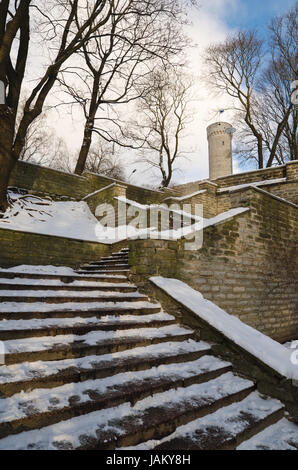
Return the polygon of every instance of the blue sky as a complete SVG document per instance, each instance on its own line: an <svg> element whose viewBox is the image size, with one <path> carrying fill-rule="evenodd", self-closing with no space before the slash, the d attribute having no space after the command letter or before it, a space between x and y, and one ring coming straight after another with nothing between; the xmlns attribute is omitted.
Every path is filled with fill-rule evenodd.
<svg viewBox="0 0 298 470"><path fill-rule="evenodd" d="M283 13L295 5L296 1L294 0L239 0L234 3L233 7L228 7L225 17L225 21L227 26L234 29L241 28L257 28L261 30L264 29L272 17Z"/></svg>

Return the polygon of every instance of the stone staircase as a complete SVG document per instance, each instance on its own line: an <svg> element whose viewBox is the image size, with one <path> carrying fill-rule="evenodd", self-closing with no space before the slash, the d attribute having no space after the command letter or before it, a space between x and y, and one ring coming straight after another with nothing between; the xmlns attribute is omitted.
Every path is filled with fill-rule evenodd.
<svg viewBox="0 0 298 470"><path fill-rule="evenodd" d="M298 427L284 417L284 406L279 401L259 394L253 382L237 375L232 365L215 356L211 345L199 340L193 331L178 324L175 318L163 311L160 304L152 302L129 281L128 249L123 249L118 253L81 267L75 275L17 273L9 271L0 271L0 339L5 345L5 365L0 366L0 449L179 449L210 449L261 448L298 449Z"/></svg>

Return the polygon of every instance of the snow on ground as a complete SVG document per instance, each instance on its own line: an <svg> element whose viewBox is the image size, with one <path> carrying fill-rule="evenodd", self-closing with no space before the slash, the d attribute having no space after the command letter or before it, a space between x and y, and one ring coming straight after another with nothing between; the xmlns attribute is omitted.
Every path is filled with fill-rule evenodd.
<svg viewBox="0 0 298 470"><path fill-rule="evenodd" d="M204 298L201 293L179 280L160 277L152 277L151 281L177 301L184 305L214 328L221 332L228 338L276 371L283 376L289 379L298 380L298 365L293 362L287 348L255 329L244 323L235 316L229 314L213 303Z"/></svg>
<svg viewBox="0 0 298 470"><path fill-rule="evenodd" d="M0 221L0 227L13 230L77 239L93 242L98 242L108 244L123 240L127 238L146 234L148 230L140 230L132 226L127 227L123 226L115 229L101 225L92 213L85 201L76 202L70 201L55 201L31 195L23 195L9 191L9 197L13 203L12 207L7 210L4 216Z"/></svg>

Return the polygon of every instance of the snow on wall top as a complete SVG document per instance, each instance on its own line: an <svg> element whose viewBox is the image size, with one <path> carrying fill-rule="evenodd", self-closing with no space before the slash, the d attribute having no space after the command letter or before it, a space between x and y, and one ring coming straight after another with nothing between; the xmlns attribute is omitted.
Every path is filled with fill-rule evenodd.
<svg viewBox="0 0 298 470"><path fill-rule="evenodd" d="M229 314L213 303L204 298L202 294L189 286L180 280L160 277L151 277L151 281L174 299L183 305L235 343L236 344L254 356L284 377L297 381L298 379L298 365L291 363L291 354L287 348L255 329L244 323L236 317Z"/></svg>
<svg viewBox="0 0 298 470"><path fill-rule="evenodd" d="M217 191L219 193L223 193L233 191L250 187L255 187L271 185L283 183L287 182L287 178L280 178L278 179L265 180L254 182L246 183L238 185L227 187L222 188Z"/></svg>

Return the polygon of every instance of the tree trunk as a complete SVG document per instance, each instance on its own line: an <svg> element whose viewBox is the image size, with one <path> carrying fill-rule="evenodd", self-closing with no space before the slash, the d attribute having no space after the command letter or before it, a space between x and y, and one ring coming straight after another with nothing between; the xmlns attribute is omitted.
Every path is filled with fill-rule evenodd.
<svg viewBox="0 0 298 470"><path fill-rule="evenodd" d="M0 108L0 174L0 212L5 212L8 207L7 193L7 189L9 181L10 175L15 165L16 161L13 154L12 150L13 138L13 127L12 123L14 118L12 113L7 106L2 105Z"/></svg>
<svg viewBox="0 0 298 470"><path fill-rule="evenodd" d="M258 167L259 169L263 169L264 167L263 148L263 140L261 136L260 136L257 138L258 142Z"/></svg>
<svg viewBox="0 0 298 470"><path fill-rule="evenodd" d="M90 127L90 123L89 120L86 124L84 132L84 138L80 151L78 159L75 170L75 174L81 175L85 168L86 162L90 148L92 140L92 131Z"/></svg>

